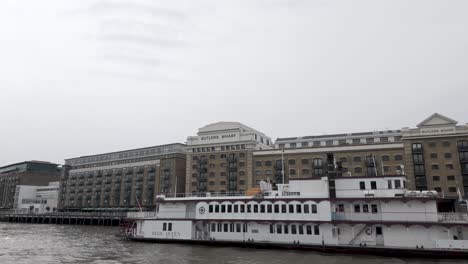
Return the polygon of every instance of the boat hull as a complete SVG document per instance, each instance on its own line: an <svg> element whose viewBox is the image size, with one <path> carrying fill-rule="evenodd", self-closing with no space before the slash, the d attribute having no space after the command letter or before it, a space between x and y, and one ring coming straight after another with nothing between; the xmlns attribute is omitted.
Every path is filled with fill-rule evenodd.
<svg viewBox="0 0 468 264"><path fill-rule="evenodd" d="M290 244L259 242L246 242L230 241L208 240L193 240L171 239L137 238L139 237L128 237L130 240L142 242L165 243L194 244L212 246L226 246L262 249L273 249L294 250L311 251L329 254L346 254L369 255L392 257L398 256L400 258L427 258L450 259L468 259L468 251L422 249L394 248L359 246L341 246L319 245Z"/></svg>

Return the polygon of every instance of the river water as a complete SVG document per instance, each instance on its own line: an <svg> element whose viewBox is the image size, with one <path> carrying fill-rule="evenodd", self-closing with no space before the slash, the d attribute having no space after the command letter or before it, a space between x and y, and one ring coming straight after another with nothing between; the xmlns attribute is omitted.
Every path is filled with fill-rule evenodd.
<svg viewBox="0 0 468 264"><path fill-rule="evenodd" d="M262 250L228 247L213 247L193 245L165 244L147 243L127 241L115 235L119 232L116 227L79 226L67 225L43 225L0 223L0 264L21 263L140 263L184 264L211 263L216 264L220 263L233 264L237 263L246 264L278 264L282 263L295 264L351 264L355 263L364 264L399 264L403 263L416 264L467 263L468 261L460 260L429 260L390 258L386 258L367 256L359 256L327 255L311 252L276 250Z"/></svg>

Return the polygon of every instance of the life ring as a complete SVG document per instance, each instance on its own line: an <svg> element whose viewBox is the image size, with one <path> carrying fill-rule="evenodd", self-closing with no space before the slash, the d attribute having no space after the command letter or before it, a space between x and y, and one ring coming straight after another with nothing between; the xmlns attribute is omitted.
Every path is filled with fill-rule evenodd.
<svg viewBox="0 0 468 264"><path fill-rule="evenodd" d="M365 233L368 235L372 235L372 230L370 227L366 229Z"/></svg>

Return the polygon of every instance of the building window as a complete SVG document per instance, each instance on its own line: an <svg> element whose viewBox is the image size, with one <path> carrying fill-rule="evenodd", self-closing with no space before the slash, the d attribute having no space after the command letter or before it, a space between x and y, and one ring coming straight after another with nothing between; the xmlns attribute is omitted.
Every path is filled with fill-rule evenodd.
<svg viewBox="0 0 468 264"><path fill-rule="evenodd" d="M288 159L288 164L291 165L295 165L296 163L295 159L290 159L289 161Z"/></svg>
<svg viewBox="0 0 468 264"><path fill-rule="evenodd" d="M443 144L444 147L449 147L451 145L449 141L444 141Z"/></svg>
<svg viewBox="0 0 468 264"><path fill-rule="evenodd" d="M453 193L457 192L457 188L455 187L450 187L449 186L448 191Z"/></svg>
<svg viewBox="0 0 468 264"><path fill-rule="evenodd" d="M452 153L445 153L444 156L447 160L448 159L452 158Z"/></svg>
<svg viewBox="0 0 468 264"><path fill-rule="evenodd" d="M433 164L432 166L431 164L431 169L434 170L438 170L439 169L439 165L435 164Z"/></svg>
<svg viewBox="0 0 468 264"><path fill-rule="evenodd" d="M435 148L437 145L437 143L435 142L429 142L428 144L430 148Z"/></svg>
<svg viewBox="0 0 468 264"><path fill-rule="evenodd" d="M455 176L453 175L449 175L451 176L447 176L447 180L450 181L455 181Z"/></svg>
<svg viewBox="0 0 468 264"><path fill-rule="evenodd" d="M270 161L265 161L265 166L272 166L272 162Z"/></svg>
<svg viewBox="0 0 468 264"><path fill-rule="evenodd" d="M357 156L353 158L353 162L361 162L362 160L363 159L359 156Z"/></svg>
<svg viewBox="0 0 468 264"><path fill-rule="evenodd" d="M454 168L453 164L447 164L445 165L448 170L453 170Z"/></svg>
<svg viewBox="0 0 468 264"><path fill-rule="evenodd" d="M413 153L419 152L423 152L423 148L421 143L416 143L412 144L412 149Z"/></svg>
<svg viewBox="0 0 468 264"><path fill-rule="evenodd" d="M310 170L308 169L303 169L302 171L302 175L306 176L310 175Z"/></svg>
<svg viewBox="0 0 468 264"><path fill-rule="evenodd" d="M424 165L415 165L414 168L415 174L418 175L423 175L425 174L425 170Z"/></svg>
<svg viewBox="0 0 468 264"><path fill-rule="evenodd" d="M382 157L382 161L389 161L390 159L391 158L387 155L383 155Z"/></svg>
<svg viewBox="0 0 468 264"><path fill-rule="evenodd" d="M433 181L440 181L440 176L433 176Z"/></svg>
<svg viewBox="0 0 468 264"><path fill-rule="evenodd" d="M294 169L290 169L289 175L290 173L291 176L295 176L296 174L296 170Z"/></svg>
<svg viewBox="0 0 468 264"><path fill-rule="evenodd" d="M362 168L360 167L355 167L354 172L358 174L362 173Z"/></svg>
<svg viewBox="0 0 468 264"><path fill-rule="evenodd" d="M340 161L343 163L347 162L347 158L346 157L342 157L341 156Z"/></svg>
<svg viewBox="0 0 468 264"><path fill-rule="evenodd" d="M309 160L307 159L302 159L301 162L303 165L308 165L309 164Z"/></svg>
<svg viewBox="0 0 468 264"><path fill-rule="evenodd" d="M402 161L403 160L403 156L401 155L395 155L395 161Z"/></svg>
<svg viewBox="0 0 468 264"><path fill-rule="evenodd" d="M436 187L433 189L439 193L443 192L441 191L443 190L439 187Z"/></svg>
<svg viewBox="0 0 468 264"><path fill-rule="evenodd" d="M413 162L416 164L422 164L424 163L424 159L423 154L413 154Z"/></svg>
<svg viewBox="0 0 468 264"><path fill-rule="evenodd" d="M437 153L431 153L430 155L431 159L437 159L438 157Z"/></svg>
<svg viewBox="0 0 468 264"><path fill-rule="evenodd" d="M262 166L262 162L260 161L256 161L255 164L255 166L259 166L258 167Z"/></svg>
<svg viewBox="0 0 468 264"><path fill-rule="evenodd" d="M388 166L384 166L383 169L384 167L384 172L389 172L390 171L390 167Z"/></svg>

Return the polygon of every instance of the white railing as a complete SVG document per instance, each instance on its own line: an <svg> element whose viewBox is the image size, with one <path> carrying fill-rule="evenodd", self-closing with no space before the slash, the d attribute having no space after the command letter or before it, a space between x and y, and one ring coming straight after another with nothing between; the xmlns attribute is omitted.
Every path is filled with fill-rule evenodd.
<svg viewBox="0 0 468 264"><path fill-rule="evenodd" d="M464 223L468 223L468 213L439 213L438 216L439 222L449 222Z"/></svg>
<svg viewBox="0 0 468 264"><path fill-rule="evenodd" d="M150 212L128 212L127 214L127 218L137 219L144 218L157 218L157 212L153 211L148 211Z"/></svg>

